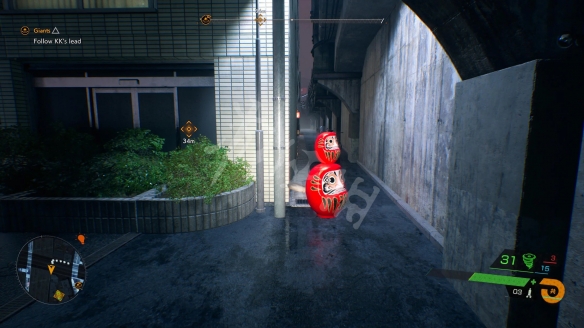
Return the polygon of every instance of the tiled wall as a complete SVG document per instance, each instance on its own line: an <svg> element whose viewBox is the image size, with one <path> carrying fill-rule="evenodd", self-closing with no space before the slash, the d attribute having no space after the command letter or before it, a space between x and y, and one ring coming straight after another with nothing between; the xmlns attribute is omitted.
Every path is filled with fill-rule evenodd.
<svg viewBox="0 0 584 328"><path fill-rule="evenodd" d="M166 62L171 61L194 62L215 62L217 126L218 144L231 148L230 157L244 157L252 166L255 177L255 132L256 128L255 91L255 29L257 25L253 21L255 14L254 2L242 0L158 0L158 12L151 13L71 14L7 15L0 15L0 127L18 124L27 126L31 120L28 116L30 105L27 101L22 62L44 58L50 60L88 60L92 61L109 60L135 62ZM272 112L273 108L272 87L272 47L271 0L262 0L259 7L266 11L267 22L260 27L262 64L262 106L264 135L266 202L273 202L273 137ZM33 45L33 39L44 37L38 34L20 35L20 28L25 25L31 28L58 28L61 37L82 39L82 45ZM214 22L206 27L198 21L203 14L211 14ZM285 109L289 109L288 74L286 74L286 100ZM286 136L290 135L289 129L290 115L286 115ZM286 24L286 40L289 34L288 24ZM289 18L289 9L286 8L285 18ZM44 38L55 38L52 34Z"/></svg>
<svg viewBox="0 0 584 328"><path fill-rule="evenodd" d="M255 73L255 57L250 56L215 57L215 85L217 118L218 144L229 147L231 158L239 157L244 158L251 164L253 175L256 176L255 139L256 124ZM273 155L273 93L272 26L271 21L267 21L260 29L261 50L262 104L262 128L264 132L264 156L265 202L273 202L273 180L274 176ZM286 95L285 108L289 108L290 97L289 92L289 63L287 59L286 66ZM260 8L265 9L268 14L271 10L271 1L260 1ZM284 135L289 136L290 115L286 115L285 122L286 130ZM246 30L248 23L242 22L238 31ZM249 40L249 46L255 47L255 38ZM289 178L289 167L286 166L285 176ZM288 40L289 28L287 23L285 31ZM290 148L290 140L286 140L286 149ZM255 35L255 29L244 34ZM286 152L286 163L289 163L289 152ZM288 42L286 42L286 54L288 60ZM289 12L286 8L285 18L289 18ZM244 47L245 38L240 47ZM286 201L288 201L288 193L286 193ZM228 40L236 40L234 37Z"/></svg>
<svg viewBox="0 0 584 328"><path fill-rule="evenodd" d="M252 17L254 9L251 1L239 0L214 1L210 0L158 0L158 12L148 13L67 14L11 15L0 15L1 40L0 57L30 57L34 58L49 57L97 57L124 58L131 57L204 58L212 58L218 56L245 55L253 55ZM58 28L62 37L82 37L82 45L61 45L49 47L32 44L32 39L44 36L40 34L21 35L20 28L25 25L31 28ZM205 14L211 14L215 21L207 26L203 26L198 19ZM231 19L228 21L220 21L220 19Z"/></svg>
<svg viewBox="0 0 584 328"><path fill-rule="evenodd" d="M203 197L184 198L179 201L166 198L156 198L157 191L153 190L132 198L64 198L26 197L28 195L0 197L0 232L28 232L33 231L47 233L56 232L67 233L126 233L130 232L151 233L179 233L214 228L241 220L253 212L255 205L255 187L253 183L235 190L217 195L208 204Z"/></svg>
<svg viewBox="0 0 584 328"><path fill-rule="evenodd" d="M23 126L29 126L29 109L27 99L27 90L24 83L26 77L23 73L22 65L13 60L0 60L0 127L20 124Z"/></svg>
<svg viewBox="0 0 584 328"><path fill-rule="evenodd" d="M231 150L229 154L231 158L239 157L244 158L251 164L253 175L256 176L256 158L255 137L256 125L255 74L255 65L253 57L228 57L215 59L215 83L217 119L218 144L226 146ZM273 202L273 181L274 173L273 166L273 101L272 78L272 57L262 57L262 128L264 132L264 160L265 202ZM285 115L286 135L288 135L290 122L289 115ZM286 83L286 109L288 106L288 83ZM289 166L286 167L285 177L289 177ZM289 152L285 152L286 157L285 162L289 162ZM290 140L286 140L286 150L290 145ZM288 201L288 193L286 193L286 201Z"/></svg>

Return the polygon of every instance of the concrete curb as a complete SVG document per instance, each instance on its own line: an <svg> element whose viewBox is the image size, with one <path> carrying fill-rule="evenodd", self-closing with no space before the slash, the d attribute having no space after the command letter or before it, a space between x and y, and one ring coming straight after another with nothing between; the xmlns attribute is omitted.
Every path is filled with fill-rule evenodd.
<svg viewBox="0 0 584 328"><path fill-rule="evenodd" d="M56 232L85 233L176 233L189 232L213 228L232 223L247 217L253 211L255 204L255 195L254 182L232 191L219 194L212 199L210 204L204 203L204 197L192 197L175 200L167 198L157 198L157 194L153 189L133 198L66 198L28 197L24 194L9 195L0 199L0 232L16 232L39 231L46 233Z"/></svg>
<svg viewBox="0 0 584 328"><path fill-rule="evenodd" d="M432 243L442 252L444 247L444 237L430 224L416 212L398 195L385 184L382 180L369 170L359 161L355 162L365 171L405 214Z"/></svg>

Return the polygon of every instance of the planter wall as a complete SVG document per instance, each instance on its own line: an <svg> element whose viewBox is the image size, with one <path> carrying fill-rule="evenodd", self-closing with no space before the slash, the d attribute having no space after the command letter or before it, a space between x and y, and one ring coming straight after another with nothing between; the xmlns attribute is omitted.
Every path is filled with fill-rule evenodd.
<svg viewBox="0 0 584 328"><path fill-rule="evenodd" d="M231 223L245 218L253 211L255 204L254 183L232 191L220 194L213 198L210 204L206 204L203 197L185 198L177 201L166 198L156 198L156 192L152 190L133 198L63 198L29 197L24 193L0 197L0 232L87 233L125 233L129 232L152 233L176 233L210 229Z"/></svg>

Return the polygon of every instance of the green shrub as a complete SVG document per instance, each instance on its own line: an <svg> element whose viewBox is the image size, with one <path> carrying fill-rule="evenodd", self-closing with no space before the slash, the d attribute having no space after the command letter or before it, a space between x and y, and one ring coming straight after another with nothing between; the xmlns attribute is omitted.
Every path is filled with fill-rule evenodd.
<svg viewBox="0 0 584 328"><path fill-rule="evenodd" d="M106 151L113 152L129 152L143 156L159 156L164 145L165 139L151 133L150 130L135 128L120 131L115 138L108 142L105 146Z"/></svg>
<svg viewBox="0 0 584 328"><path fill-rule="evenodd" d="M194 196L205 196L207 201L217 194L239 188L250 183L252 178L249 174L249 164L241 159L229 160L226 149L213 144L204 136L199 137L194 144L188 145L186 149L173 151L167 154L161 151L165 140L153 134L149 130L131 129L121 132L113 139L103 146L96 143L92 135L55 125L49 133L38 136L23 128L12 128L0 129L0 193L11 193L34 189L42 196L75 197L126 197L133 196L163 184L167 186L166 195L175 199Z"/></svg>
<svg viewBox="0 0 584 328"><path fill-rule="evenodd" d="M194 144L190 144L184 149L171 152L165 163L165 173L164 180L167 188L166 195L176 199L185 197L204 196L209 203L212 197L220 193L236 189L252 182L252 177L248 174L250 167L248 163L239 158L234 161L229 160L227 153L227 148L217 146L211 143L209 139L201 135Z"/></svg>
<svg viewBox="0 0 584 328"><path fill-rule="evenodd" d="M88 181L88 190L91 195L99 197L126 197L133 196L158 186L162 181L164 168L163 163L164 154L161 150L164 143L164 139L150 133L150 130L136 129L129 129L120 133L105 145L105 153L96 156L88 170L91 181Z"/></svg>

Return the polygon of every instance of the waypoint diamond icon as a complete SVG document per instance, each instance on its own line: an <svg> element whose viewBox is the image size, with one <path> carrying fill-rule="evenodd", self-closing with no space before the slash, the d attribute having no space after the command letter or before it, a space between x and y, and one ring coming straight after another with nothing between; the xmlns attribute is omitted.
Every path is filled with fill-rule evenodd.
<svg viewBox="0 0 584 328"><path fill-rule="evenodd" d="M181 131L186 134L186 135L189 139L197 130L197 128L193 125L191 121L187 121L186 124L181 127Z"/></svg>
<svg viewBox="0 0 584 328"><path fill-rule="evenodd" d="M59 290L56 290L56 291L53 296L56 299L60 302L62 301L65 295L64 293Z"/></svg>
<svg viewBox="0 0 584 328"><path fill-rule="evenodd" d="M266 22L266 18L261 14L259 14L257 18L255 20L258 25L261 26Z"/></svg>

